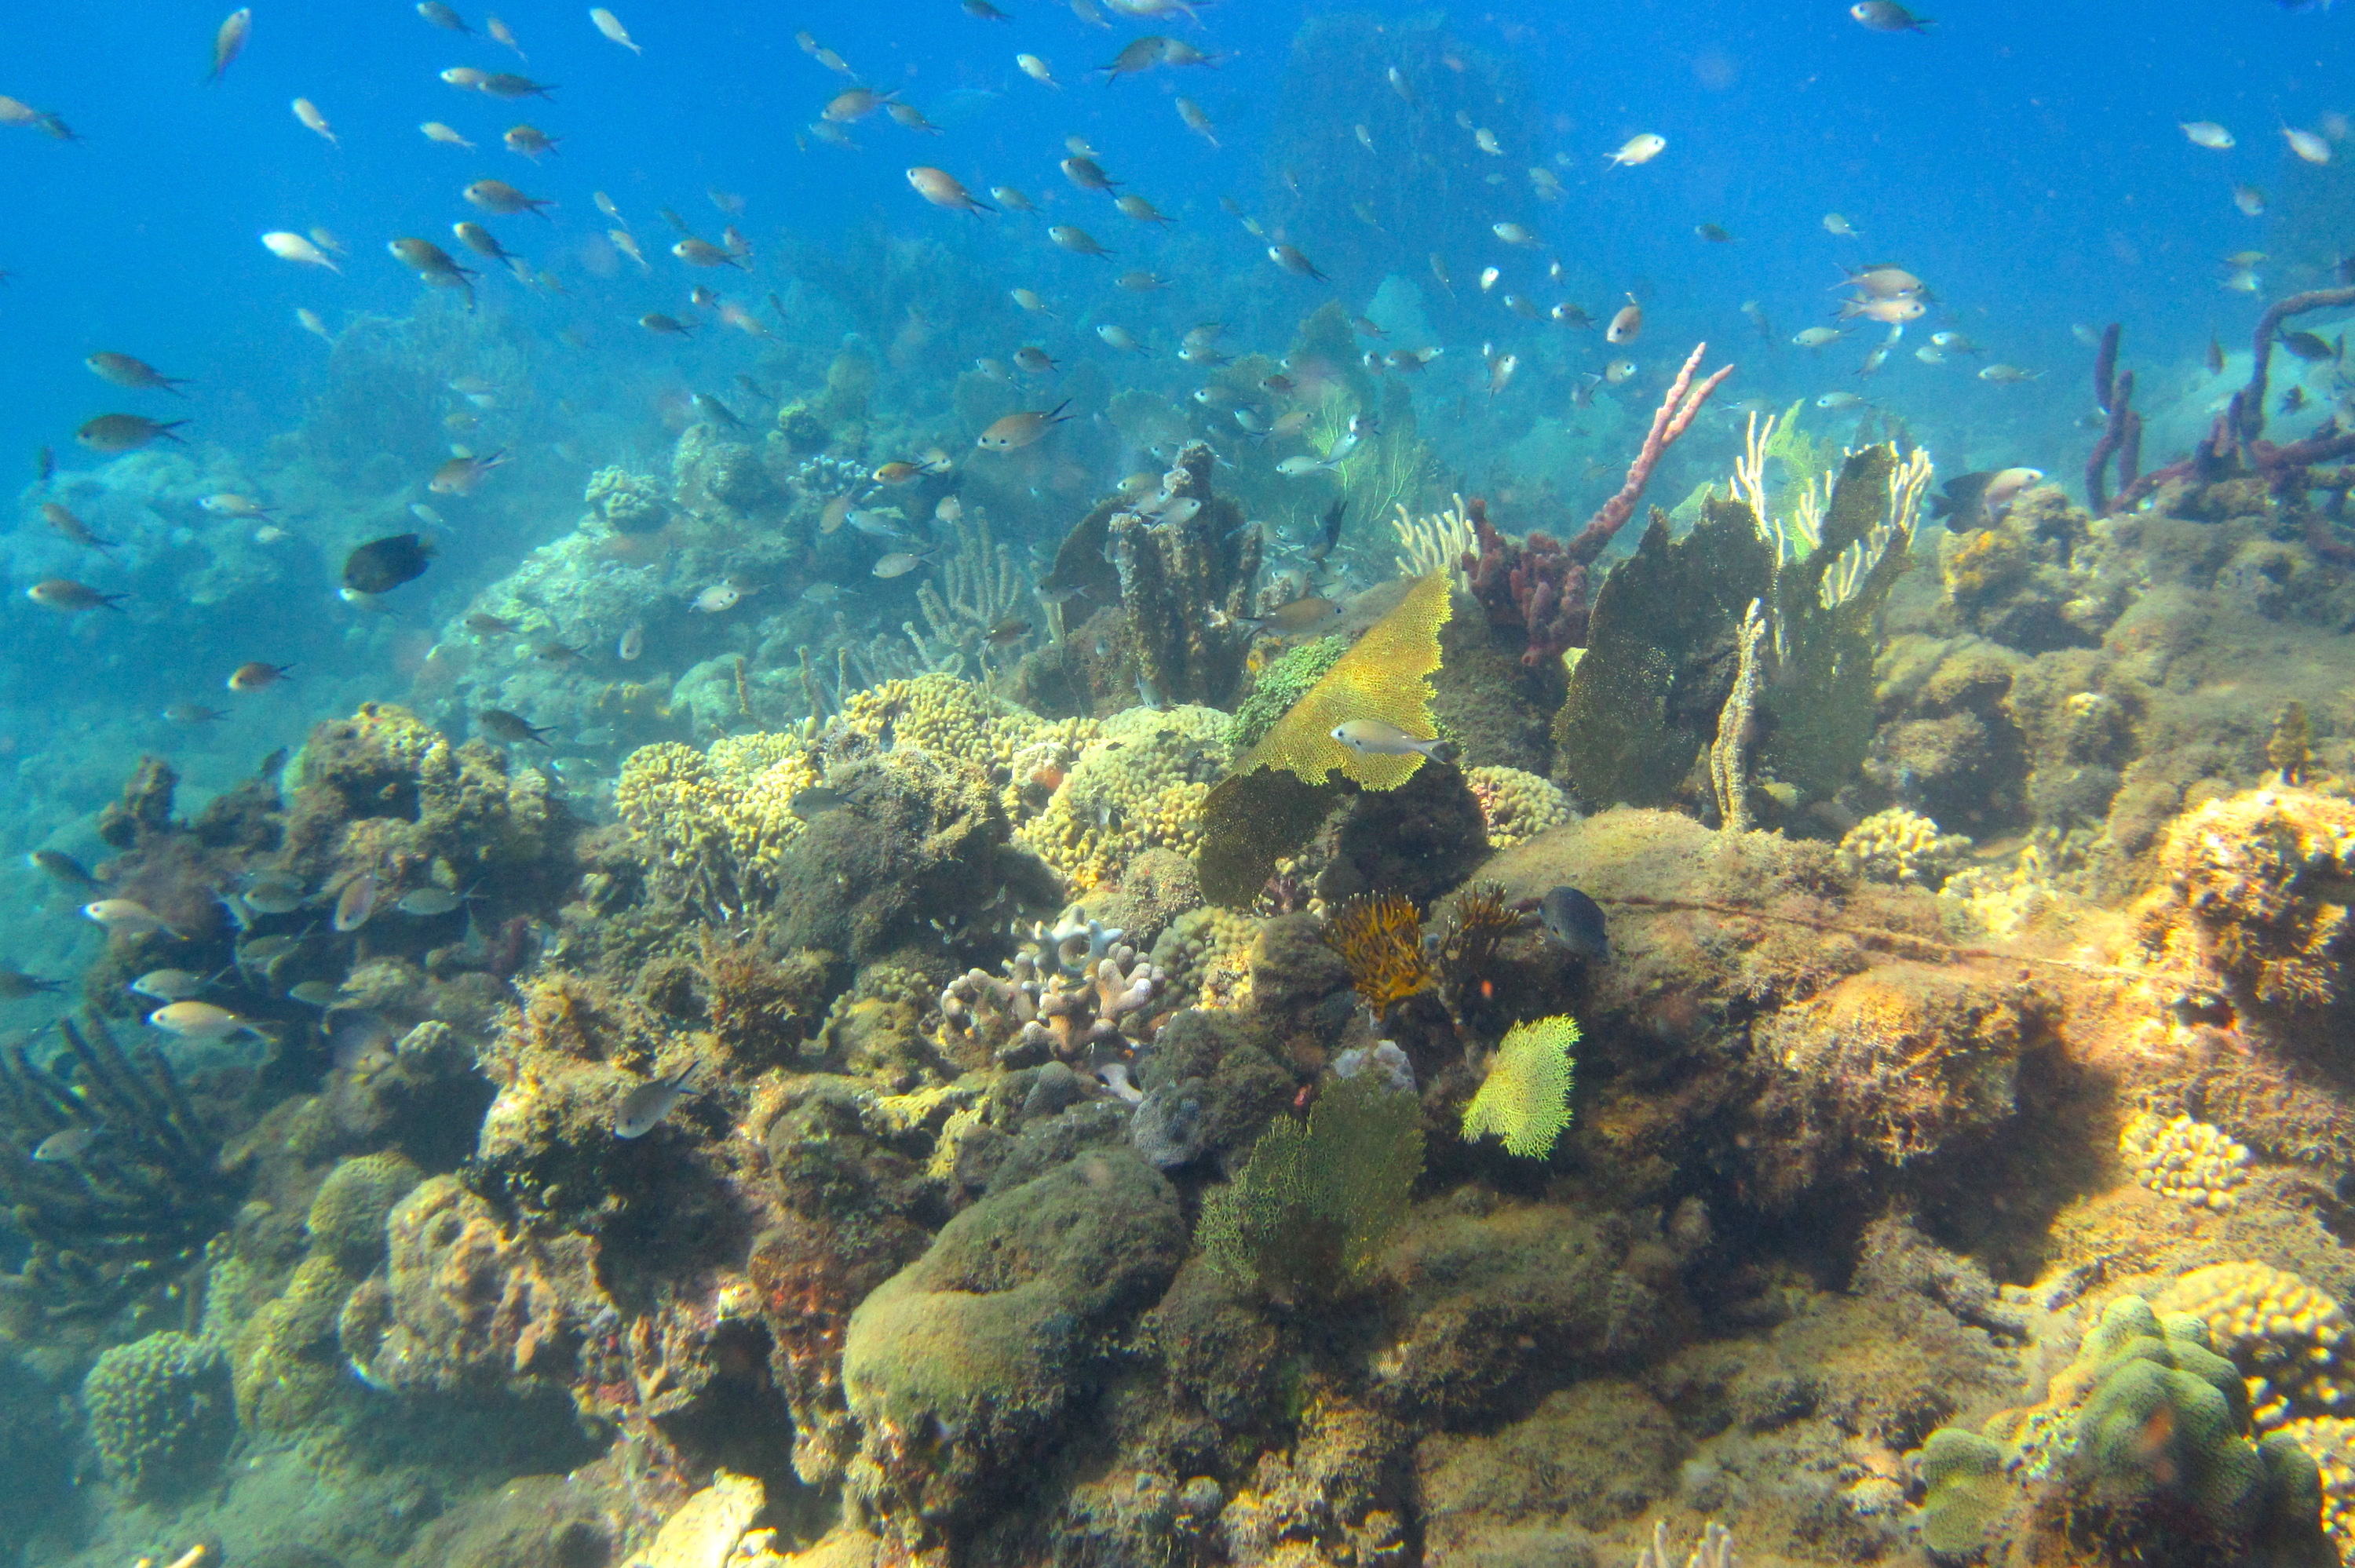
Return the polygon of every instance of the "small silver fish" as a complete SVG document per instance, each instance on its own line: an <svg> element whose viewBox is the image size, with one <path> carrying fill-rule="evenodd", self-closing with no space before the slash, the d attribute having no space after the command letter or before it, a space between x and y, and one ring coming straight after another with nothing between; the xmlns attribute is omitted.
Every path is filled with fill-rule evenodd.
<svg viewBox="0 0 2355 1568"><path fill-rule="evenodd" d="M168 1002L189 1000L198 995L209 982L207 977L186 969L166 968L149 971L130 982L130 991L162 1002Z"/></svg>
<svg viewBox="0 0 2355 1568"><path fill-rule="evenodd" d="M431 917L447 914L460 907L468 895L437 886L416 888L397 900L395 907L402 913L415 917Z"/></svg>
<svg viewBox="0 0 2355 1568"><path fill-rule="evenodd" d="M97 1125L77 1125L52 1134L43 1139L30 1153L34 1160L45 1163L61 1163L72 1161L86 1151L103 1129Z"/></svg>
<svg viewBox="0 0 2355 1568"><path fill-rule="evenodd" d="M1418 753L1427 758L1436 757L1446 743L1439 738L1419 738L1384 721L1374 719L1354 719L1337 726L1330 733L1331 737L1367 756L1401 756Z"/></svg>
<svg viewBox="0 0 2355 1568"><path fill-rule="evenodd" d="M925 563L932 552L902 552L889 553L877 561L871 569L874 577L886 579L898 577L915 570Z"/></svg>
<svg viewBox="0 0 2355 1568"><path fill-rule="evenodd" d="M614 1130L616 1137L630 1140L643 1136L662 1121L681 1100L697 1091L687 1086L696 1069L693 1064L670 1079L657 1078L634 1088L623 1100L616 1113Z"/></svg>

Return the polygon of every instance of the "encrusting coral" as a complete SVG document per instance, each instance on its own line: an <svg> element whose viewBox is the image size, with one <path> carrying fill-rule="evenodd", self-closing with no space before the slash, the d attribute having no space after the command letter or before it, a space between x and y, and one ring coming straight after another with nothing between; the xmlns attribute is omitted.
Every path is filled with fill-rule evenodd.
<svg viewBox="0 0 2355 1568"><path fill-rule="evenodd" d="M1229 716L1214 709L1184 705L1163 709L1131 709L1107 718L1081 744L1045 806L1018 827L1016 841L1036 851L1076 896L1116 884L1132 860L1146 850L1162 849L1190 857L1199 846L1201 802L1230 758Z"/></svg>
<svg viewBox="0 0 2355 1568"><path fill-rule="evenodd" d="M2238 1207L2238 1191L2248 1182L2249 1150L2215 1127L2182 1115L2163 1118L2144 1111L2132 1118L2119 1134L2119 1152L2139 1182L2162 1194L2220 1213Z"/></svg>
<svg viewBox="0 0 2355 1568"><path fill-rule="evenodd" d="M792 807L796 795L819 784L822 775L806 742L794 735L758 734L721 737L704 753L678 743L660 743L634 751L623 762L615 788L616 811L640 841L656 874L675 879L684 897L707 909L739 912L765 905L774 899L782 857L806 828Z"/></svg>

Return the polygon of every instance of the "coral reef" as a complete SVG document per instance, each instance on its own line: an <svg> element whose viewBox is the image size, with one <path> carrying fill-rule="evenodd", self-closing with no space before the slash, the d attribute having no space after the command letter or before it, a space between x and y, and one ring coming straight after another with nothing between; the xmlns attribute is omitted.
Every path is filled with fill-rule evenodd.
<svg viewBox="0 0 2355 1568"><path fill-rule="evenodd" d="M1135 510L1117 511L1107 521L1108 554L1118 570L1121 598L1140 675L1156 701L1217 704L1229 700L1239 679L1250 636L1233 620L1247 614L1260 563L1260 531L1247 526L1240 506L1212 491L1211 475L1216 459L1208 443L1193 442L1180 450L1152 503L1156 516Z"/></svg>
<svg viewBox="0 0 2355 1568"><path fill-rule="evenodd" d="M1331 911L1326 922L1326 939L1348 964L1353 988L1377 1013L1438 983L1422 939L1420 916L1412 901L1399 894L1375 894L1351 899Z"/></svg>

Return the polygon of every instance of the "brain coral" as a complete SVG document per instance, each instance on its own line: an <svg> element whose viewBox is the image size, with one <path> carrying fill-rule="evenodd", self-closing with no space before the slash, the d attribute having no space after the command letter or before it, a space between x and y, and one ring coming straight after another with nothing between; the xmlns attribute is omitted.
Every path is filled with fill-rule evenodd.
<svg viewBox="0 0 2355 1568"><path fill-rule="evenodd" d="M315 1195L308 1213L307 1225L314 1247L332 1255L352 1273L363 1273L383 1255L385 1245L385 1221L392 1206L422 1179L422 1171L399 1152L385 1152L342 1160L329 1174Z"/></svg>
<svg viewBox="0 0 2355 1568"><path fill-rule="evenodd" d="M85 1378L81 1391L91 1441L109 1475L136 1492L152 1492L195 1479L222 1457L235 1431L227 1362L217 1349L187 1334L168 1330L101 1352Z"/></svg>
<svg viewBox="0 0 2355 1568"><path fill-rule="evenodd" d="M2168 1119L2142 1112L2132 1118L2119 1135L2121 1156L2142 1184L2166 1195L2220 1212L2237 1207L2237 1190L2247 1181L2248 1150L2213 1126L2179 1115Z"/></svg>

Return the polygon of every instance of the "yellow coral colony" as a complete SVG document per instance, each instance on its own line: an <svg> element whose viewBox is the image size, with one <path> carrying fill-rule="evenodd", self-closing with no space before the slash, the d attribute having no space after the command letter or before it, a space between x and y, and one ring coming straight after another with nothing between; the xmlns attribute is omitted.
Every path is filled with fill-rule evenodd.
<svg viewBox="0 0 2355 1568"><path fill-rule="evenodd" d="M2200 1267L2179 1277L2151 1302L2159 1311L2189 1313L2204 1323L2215 1350L2235 1362L2248 1385L2253 1422L2261 1432L2273 1429L2296 1415L2336 1414L2355 1407L2355 1381L2339 1359L2355 1330L2336 1300L2296 1275L2252 1261Z"/></svg>
<svg viewBox="0 0 2355 1568"><path fill-rule="evenodd" d="M1435 572L1418 580L1398 605L1382 617L1296 702L1238 765L1238 775L1263 767L1287 768L1310 785L1323 785L1335 770L1364 788L1378 790L1394 789L1410 779L1425 759L1419 752L1395 756L1363 754L1332 737L1336 726L1359 718L1385 722L1417 738L1434 738L1438 731L1429 705L1435 693L1428 677L1442 662L1438 633L1451 615L1448 577Z"/></svg>
<svg viewBox="0 0 2355 1568"><path fill-rule="evenodd" d="M1524 1158L1545 1159L1572 1117L1568 1103L1574 1071L1571 1053L1582 1036L1578 1024L1565 1014L1516 1026L1499 1045L1487 1076L1464 1112L1462 1136L1468 1141L1494 1132L1508 1153Z"/></svg>
<svg viewBox="0 0 2355 1568"><path fill-rule="evenodd" d="M2237 1191L2248 1181L2249 1150L2216 1128L2186 1116L2162 1118L2146 1112L2136 1115L2120 1133L2120 1154L2141 1184L2171 1198L2220 1212L2238 1207Z"/></svg>

